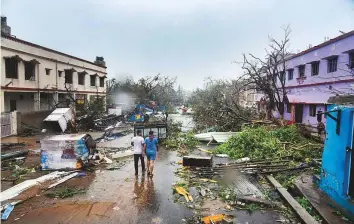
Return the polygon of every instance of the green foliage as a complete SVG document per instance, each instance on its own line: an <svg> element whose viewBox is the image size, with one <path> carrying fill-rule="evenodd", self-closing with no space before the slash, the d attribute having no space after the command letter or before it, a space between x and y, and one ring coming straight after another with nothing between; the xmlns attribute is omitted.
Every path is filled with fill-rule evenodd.
<svg viewBox="0 0 354 224"><path fill-rule="evenodd" d="M253 212L261 209L262 208L258 205L254 203L250 203L246 204L245 208L248 212L252 213Z"/></svg>
<svg viewBox="0 0 354 224"><path fill-rule="evenodd" d="M168 124L168 136L164 142L167 148L172 149L177 149L179 148L183 145L185 145L187 149L194 149L199 143L199 141L194 137L194 133L190 132L182 133L181 130L182 123L180 122L174 122L170 121Z"/></svg>
<svg viewBox="0 0 354 224"><path fill-rule="evenodd" d="M283 174L277 174L275 177L283 187L288 189L289 188L293 188L294 186L294 181L295 181L297 176L293 175Z"/></svg>
<svg viewBox="0 0 354 224"><path fill-rule="evenodd" d="M232 189L227 187L223 187L219 192L220 196L223 201L235 201L237 197L237 196L236 192Z"/></svg>
<svg viewBox="0 0 354 224"><path fill-rule="evenodd" d="M77 194L81 194L85 193L85 190L76 188L63 188L65 189L60 189L52 193L45 194L49 197L56 198L64 198L71 197Z"/></svg>
<svg viewBox="0 0 354 224"><path fill-rule="evenodd" d="M188 149L194 149L199 143L198 139L194 137L194 133L192 132L186 132L188 133L184 133L181 135L182 141L182 142L187 148Z"/></svg>
<svg viewBox="0 0 354 224"><path fill-rule="evenodd" d="M165 141L166 148L171 149L178 149L184 145L188 150L194 149L199 143L198 139L195 138L193 132L189 132L185 133L180 132L178 133L167 137Z"/></svg>
<svg viewBox="0 0 354 224"><path fill-rule="evenodd" d="M248 157L252 159L266 159L277 158L285 156L292 156L296 159L303 159L307 158L320 157L322 151L318 149L321 147L317 144L311 143L310 140L303 138L295 126L288 126L272 129L262 126L255 128L246 128L241 132L233 136L225 143L221 145L214 150L214 153L219 154L227 154L232 158L237 158ZM284 141L290 144L288 148L284 149ZM297 147L301 144L301 148Z"/></svg>
<svg viewBox="0 0 354 224"><path fill-rule="evenodd" d="M300 205L312 216L318 221L321 219L316 213L313 209L312 205L310 203L307 198L303 197L297 197L295 198Z"/></svg>

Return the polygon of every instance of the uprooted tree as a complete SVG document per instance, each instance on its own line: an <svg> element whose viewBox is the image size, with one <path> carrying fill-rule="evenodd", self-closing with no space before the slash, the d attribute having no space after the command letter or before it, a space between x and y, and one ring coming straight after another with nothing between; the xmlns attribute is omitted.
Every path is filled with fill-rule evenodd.
<svg viewBox="0 0 354 224"><path fill-rule="evenodd" d="M205 128L214 127L220 131L238 131L243 123L248 122L252 119L252 115L254 115L250 109L243 108L239 103L240 94L242 86L236 81L214 80L208 79L205 84L204 88L195 90L190 97L189 102L192 106L194 111L193 118L196 124L197 128L201 129Z"/></svg>
<svg viewBox="0 0 354 224"><path fill-rule="evenodd" d="M252 86L264 94L263 101L265 105L266 114L269 119L272 115L272 109L275 108L279 111L281 118L283 118L284 112L284 105L287 101L287 93L285 88L286 76L285 78L286 70L286 59L292 55L288 51L289 38L291 31L289 26L284 29L284 35L283 39L279 41L269 36L269 42L268 49L266 49L266 55L263 59L252 54L243 54L242 68L245 72L241 79L245 84L244 86Z"/></svg>

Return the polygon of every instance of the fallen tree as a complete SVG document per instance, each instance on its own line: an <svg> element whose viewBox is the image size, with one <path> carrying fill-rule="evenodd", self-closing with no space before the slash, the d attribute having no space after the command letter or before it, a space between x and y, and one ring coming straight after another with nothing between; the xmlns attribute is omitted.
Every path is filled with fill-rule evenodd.
<svg viewBox="0 0 354 224"><path fill-rule="evenodd" d="M218 131L238 131L244 122L250 122L252 118L255 114L252 110L242 107L239 102L239 97L241 90L241 86L237 81L214 80L209 79L205 84L204 89L198 89L192 93L189 102L192 106L194 112L193 117L197 129L203 129L213 127Z"/></svg>

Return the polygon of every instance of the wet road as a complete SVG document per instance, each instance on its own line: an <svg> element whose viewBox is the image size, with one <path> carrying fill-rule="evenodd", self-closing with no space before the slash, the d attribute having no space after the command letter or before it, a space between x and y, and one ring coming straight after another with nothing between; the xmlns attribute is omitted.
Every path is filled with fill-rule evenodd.
<svg viewBox="0 0 354 224"><path fill-rule="evenodd" d="M172 185L179 180L173 172L179 167L174 163L181 159L175 152L164 151L160 153L159 159L156 163L153 178L149 178L140 172L137 179L134 174L134 165L132 157L121 159L126 161L126 164L121 168L117 170L105 170L103 166L96 174L92 182L88 185L86 193L82 195L78 195L68 199L54 200L49 198L45 201L31 203L32 210L22 211L26 213L15 223L34 223L38 224L45 223L181 223L182 218L192 216L192 211L188 209L182 204L174 203ZM114 145L118 147L127 145L126 141L130 141L130 137L116 139ZM76 179L75 178L65 183L69 184ZM108 146L112 146L112 142L107 142ZM16 215L23 210L19 209Z"/></svg>
<svg viewBox="0 0 354 224"><path fill-rule="evenodd" d="M174 202L174 197L172 185L180 179L173 173L180 167L175 163L182 158L177 156L177 152L163 151L159 154L159 158L155 165L155 174L153 178L149 178L140 172L137 179L134 175L134 166L132 157L121 159L126 162L122 168L115 170L106 170L103 165L96 168L100 171L93 173L87 172L87 176L83 178L74 178L64 183L63 185L72 187L81 186L87 190L85 194L79 195L66 199L53 199L45 197L43 194L15 207L15 209L7 223L17 223L42 224L46 223L55 224L83 223L88 224L95 223L99 224L108 223L135 223L150 224L169 223L173 224L183 223L182 219L193 216L194 210L187 208L185 204ZM257 211L251 214L245 211L235 210L230 213L236 216L238 223L275 223L275 220L282 219L276 212L272 211L263 212ZM206 200L203 208L207 209L204 213L207 215L220 213L224 213L225 204L218 200L210 201ZM129 146L131 136L126 136L118 139L100 144L100 147L112 147L116 148ZM190 128L190 121L186 121L183 125L186 129ZM224 162L225 159L215 158L214 162ZM196 150L194 154L202 154L200 151ZM180 120L184 117L180 115Z"/></svg>

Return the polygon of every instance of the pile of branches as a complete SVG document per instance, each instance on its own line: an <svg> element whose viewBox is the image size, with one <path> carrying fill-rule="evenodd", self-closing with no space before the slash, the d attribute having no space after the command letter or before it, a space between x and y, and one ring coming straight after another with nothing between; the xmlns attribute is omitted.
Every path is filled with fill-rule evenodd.
<svg viewBox="0 0 354 224"><path fill-rule="evenodd" d="M323 145L315 142L302 136L297 127L292 125L293 126L276 127L278 128L261 126L254 128L246 128L241 132L233 136L226 142L215 149L213 153L222 154L227 154L232 158L239 158L248 157L251 159L268 159L285 157L286 156L299 161L303 161L307 158L320 158L322 153Z"/></svg>

